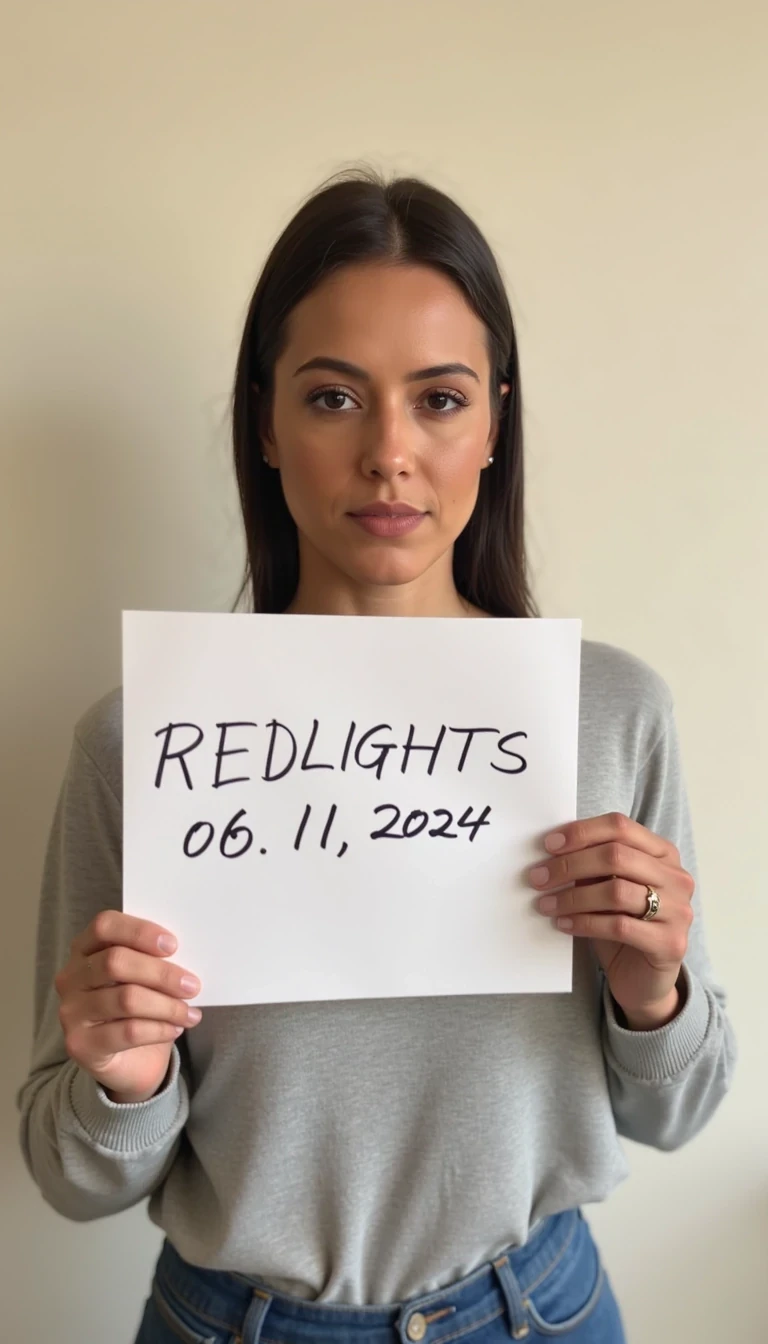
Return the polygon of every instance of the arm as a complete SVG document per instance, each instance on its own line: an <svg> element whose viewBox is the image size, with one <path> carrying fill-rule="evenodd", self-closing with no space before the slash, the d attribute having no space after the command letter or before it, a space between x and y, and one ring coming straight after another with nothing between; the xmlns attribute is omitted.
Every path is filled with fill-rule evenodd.
<svg viewBox="0 0 768 1344"><path fill-rule="evenodd" d="M678 734L670 695L662 729L638 776L631 817L677 846L682 864L697 881L692 903L694 915L678 985L680 999L674 1015L663 1025L651 1030L632 1030L615 1004L606 981L603 986L603 1045L612 1104L618 1131L630 1139L666 1150L676 1149L695 1135L706 1123L728 1090L736 1057L735 1039L725 1011L725 993L714 979L708 953L698 890L697 865L688 800L683 774Z"/></svg>
<svg viewBox="0 0 768 1344"><path fill-rule="evenodd" d="M125 1209L141 1201L163 1180L174 1159L188 1112L188 1093L177 1045L173 1047L168 1075L161 1089L148 1101L126 1105L111 1101L102 1087L66 1053L53 978L67 960L71 942L103 908L121 909L122 827L121 804L76 732L49 834L42 879L38 921L33 1043L28 1077L16 1095L21 1116L20 1143L26 1164L46 1201L64 1216L81 1222Z"/></svg>

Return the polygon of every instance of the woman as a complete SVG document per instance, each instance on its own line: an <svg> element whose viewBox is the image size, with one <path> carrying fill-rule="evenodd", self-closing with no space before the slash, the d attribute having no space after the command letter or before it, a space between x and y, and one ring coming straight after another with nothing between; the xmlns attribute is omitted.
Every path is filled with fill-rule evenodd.
<svg viewBox="0 0 768 1344"><path fill-rule="evenodd" d="M65 1216L84 1221L129 1207L150 1195L149 1216L167 1233L137 1342L269 1340L362 1344L466 1339L473 1344L557 1335L592 1344L615 1344L623 1338L619 1312L580 1205L604 1198L627 1171L617 1135L670 1150L700 1130L728 1089L735 1052L722 992L713 982L696 904L694 848L670 691L648 664L610 645L582 644L578 820L566 818L529 877L540 911L575 942L573 995L499 995L273 1004L194 1010L195 976L173 963L173 932L121 914L121 702L119 689L103 698L78 723L48 847L41 902L35 1044L30 1074L19 1095L25 1159L45 1198ZM366 171L341 174L306 200L267 258L247 315L233 394L234 453L248 549L247 581L254 611L479 618L535 616L524 556L521 392L514 325L497 264L477 227L451 199L418 179L383 180Z"/></svg>

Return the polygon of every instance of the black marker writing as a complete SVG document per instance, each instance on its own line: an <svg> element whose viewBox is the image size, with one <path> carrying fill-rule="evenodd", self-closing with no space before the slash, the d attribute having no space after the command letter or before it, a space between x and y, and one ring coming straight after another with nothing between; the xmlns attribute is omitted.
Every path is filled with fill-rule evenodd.
<svg viewBox="0 0 768 1344"><path fill-rule="evenodd" d="M503 773L510 774L516 774L521 773L527 769L527 761L517 753L506 751L504 744L516 738L521 737L527 738L527 733L523 731L520 731L508 734L501 738L497 745L498 750L509 756L513 756L522 763L516 768L510 769L497 765L492 761L490 763L492 768Z"/></svg>
<svg viewBox="0 0 768 1344"><path fill-rule="evenodd" d="M172 759L179 760L188 788L193 789L192 780L184 757L190 752L198 747L203 740L204 734L200 727L192 723L182 722L176 723L170 722L165 728L157 730L155 737L165 736L154 782L156 788L160 789L166 762ZM177 751L170 752L169 748L171 737L176 729L194 729L198 736L195 741Z"/></svg>
<svg viewBox="0 0 768 1344"><path fill-rule="evenodd" d="M463 773L472 750L475 773L479 767L477 742L490 734L498 738L494 746L496 760L485 759L491 769L511 776L527 770L527 759L508 745L520 738L527 739L527 732L520 730L499 735L501 730L490 726L433 726L426 733L410 722L402 740L389 722L380 722L360 732L356 721L351 720L343 743L335 747L326 740L320 749L317 742L323 738L321 719L314 717L306 724L292 726L273 718L260 726L255 720L217 721L218 743L212 750L212 788L248 783L259 775L246 773L246 762L239 763L243 773L237 776L224 776L226 757L248 754L256 748L263 764L262 781L272 783L285 779L293 771L349 771L353 767L374 773L378 781L399 768L400 775L425 773L428 778L441 771ZM188 790L200 785L199 772L205 754L200 750L205 736L203 728L193 722L169 722L154 733L162 741L153 784L158 790L167 779L167 763L177 761ZM260 730L254 745L230 745L236 730ZM465 739L453 749L446 743L446 734ZM193 781L188 758L195 752L197 780ZM413 764L416 756L426 757L423 766Z"/></svg>
<svg viewBox="0 0 768 1344"><path fill-rule="evenodd" d="M249 749L245 747L225 749L226 736L228 729L236 727L259 727L256 723L249 721L230 721L217 723L216 727L220 729L219 744L216 751L216 763L213 787L217 788L223 785L250 781L250 776L243 776L222 780L220 778L221 761L224 756L247 753Z"/></svg>
<svg viewBox="0 0 768 1344"><path fill-rule="evenodd" d="M423 745L415 744L413 740L416 725L410 724L407 740L403 749L403 759L400 771L405 774L412 751L430 751L430 760L427 770L427 775L432 775L446 731L445 725L441 726L436 742L429 745Z"/></svg>
<svg viewBox="0 0 768 1344"><path fill-rule="evenodd" d="M465 728L451 727L450 732L458 734L463 733L468 735L457 767L459 772L463 770L466 759L475 734L484 733L493 733L497 734L499 730L495 728L485 727Z"/></svg>
<svg viewBox="0 0 768 1344"><path fill-rule="evenodd" d="M381 780L381 775L385 762L390 751L395 749L395 743L373 744L375 749L379 751L379 756L372 761L366 762L360 759L361 748L366 745L371 737L383 729L391 731L391 724L379 724L362 735L355 750L354 757L357 764L365 769L375 769L377 779Z"/></svg>
<svg viewBox="0 0 768 1344"><path fill-rule="evenodd" d="M310 763L309 758L316 739L319 723L318 719L314 719L310 738L302 759L301 766L301 770L320 769L334 769L333 764L321 763Z"/></svg>
<svg viewBox="0 0 768 1344"><path fill-rule="evenodd" d="M298 749L296 739L290 728L274 719L266 725L271 731L270 739L264 775L261 778L266 782L271 782L282 778L290 772L296 759ZM291 738L291 757L287 765L280 771L274 775L270 773L273 757L277 733L281 729Z"/></svg>

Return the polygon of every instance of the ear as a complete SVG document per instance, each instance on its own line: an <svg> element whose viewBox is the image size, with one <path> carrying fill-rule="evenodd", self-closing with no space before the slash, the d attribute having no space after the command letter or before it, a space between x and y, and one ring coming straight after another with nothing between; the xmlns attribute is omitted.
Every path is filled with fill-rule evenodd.
<svg viewBox="0 0 768 1344"><path fill-rule="evenodd" d="M250 386L252 400L257 420L258 432L262 447L262 453L268 465L273 466L277 465L274 459L275 447L272 432L269 399L261 394L261 389L257 383L252 382Z"/></svg>
<svg viewBox="0 0 768 1344"><path fill-rule="evenodd" d="M499 397L502 404L500 416L493 417L487 443L487 450L492 453L498 433L500 417L504 412L504 402L508 395L510 388L510 383L501 383L499 386Z"/></svg>

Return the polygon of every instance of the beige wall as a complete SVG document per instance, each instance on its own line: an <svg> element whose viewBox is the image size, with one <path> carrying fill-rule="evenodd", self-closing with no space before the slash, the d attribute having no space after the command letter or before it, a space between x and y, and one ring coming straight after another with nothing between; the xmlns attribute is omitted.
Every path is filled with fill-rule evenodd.
<svg viewBox="0 0 768 1344"><path fill-rule="evenodd" d="M27 1064L34 920L41 854L75 716L119 679L119 618L122 607L227 609L242 561L224 418L244 309L265 251L304 193L335 168L355 158L429 177L472 211L501 257L519 329L527 416L531 552L545 615L581 615L587 635L632 649L665 674L675 693L700 854L701 886L717 970L729 989L742 1055L734 1091L704 1134L674 1156L631 1148L632 1178L592 1217L623 1302L632 1343L764 1339L767 1181L763 964L766 950L765 759L768 743L765 612L768 417L765 396L768 205L768 13L763 0L644 0L643 5L591 0L271 3L191 0L70 0L65 4L4 0L0 62L0 266L2 270L0 581L2 596L2 929L1 1311L5 1338L29 1344L129 1344L159 1239L142 1209L94 1225L70 1225L44 1206L19 1161L12 1094Z"/></svg>

